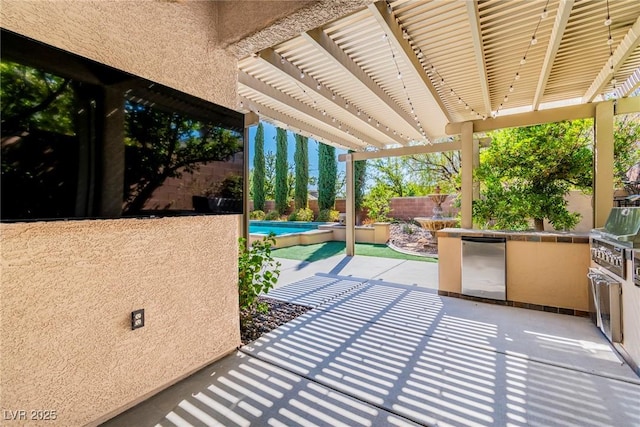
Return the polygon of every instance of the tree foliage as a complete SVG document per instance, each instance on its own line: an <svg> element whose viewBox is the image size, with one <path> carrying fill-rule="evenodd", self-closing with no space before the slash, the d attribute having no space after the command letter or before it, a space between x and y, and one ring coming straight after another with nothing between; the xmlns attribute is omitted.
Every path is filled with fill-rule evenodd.
<svg viewBox="0 0 640 427"><path fill-rule="evenodd" d="M240 136L226 129L221 128L212 123L207 123L174 113L169 113L140 104L127 102L125 106L125 155L131 158L125 163L130 166L125 171L125 194L124 213L137 213L143 208L146 201L153 193L169 177L181 177L183 173L191 173L197 170L200 165L213 161L226 161L243 149Z"/></svg>
<svg viewBox="0 0 640 427"><path fill-rule="evenodd" d="M318 165L319 169L318 182L318 200L319 210L331 209L335 206L337 171L337 166L335 152L335 147L320 143L319 143L319 160Z"/></svg>
<svg viewBox="0 0 640 427"><path fill-rule="evenodd" d="M296 147L294 155L295 169L295 181L294 200L295 210L303 209L307 207L308 201L309 166L308 153L308 138L304 136L295 134Z"/></svg>
<svg viewBox="0 0 640 427"><path fill-rule="evenodd" d="M32 67L3 60L0 64L0 96L2 100L2 133L4 137L29 129L35 129L67 135L75 135L74 116L74 106L75 100L72 81L67 78L63 78Z"/></svg>
<svg viewBox="0 0 640 427"><path fill-rule="evenodd" d="M640 162L640 114L629 114L631 115L616 116L614 124L614 183L616 187L624 187L629 178L627 174L632 167Z"/></svg>
<svg viewBox="0 0 640 427"><path fill-rule="evenodd" d="M366 181L366 160L354 161L354 202L356 211L361 209L363 207L363 203L365 191Z"/></svg>
<svg viewBox="0 0 640 427"><path fill-rule="evenodd" d="M287 134L285 129L277 128L276 139L276 156L275 169L276 173L275 180L275 209L280 214L284 214L288 207L289 197L288 175L287 146Z"/></svg>
<svg viewBox="0 0 640 427"><path fill-rule="evenodd" d="M474 202L473 209L474 220L487 225L493 221L493 227L501 229L525 229L529 227L529 220L534 219L535 230L543 230L543 220L547 218L556 229L571 229L579 222L579 214L569 212L566 207L567 203L564 198L570 189L590 189L592 182L592 156L590 132L590 121L579 120L571 122L562 122L518 128L506 129L491 133L492 145L481 154L480 166L475 173L481 184L481 199Z"/></svg>
<svg viewBox="0 0 640 427"><path fill-rule="evenodd" d="M1 136L2 144L0 155L1 167L0 191L2 214L5 218L54 218L75 216L78 181L77 165L80 140L77 135L75 119L82 103L76 99L75 84L71 80L54 75L35 68L3 60L0 63Z"/></svg>
<svg viewBox="0 0 640 427"><path fill-rule="evenodd" d="M265 207L265 167L264 144L264 132L263 123L259 122L254 140L255 146L255 150L253 164L252 187L254 210L264 211Z"/></svg>

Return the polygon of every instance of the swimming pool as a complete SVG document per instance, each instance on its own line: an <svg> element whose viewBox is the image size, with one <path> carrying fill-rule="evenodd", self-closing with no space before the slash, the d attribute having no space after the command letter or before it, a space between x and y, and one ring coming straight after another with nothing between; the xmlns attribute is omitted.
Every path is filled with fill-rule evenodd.
<svg viewBox="0 0 640 427"><path fill-rule="evenodd" d="M323 223L314 223L310 222L306 223L297 223L274 221L251 221L249 225L249 234L261 234L268 235L271 231L277 236L285 234L302 233L308 231L318 229L318 225Z"/></svg>

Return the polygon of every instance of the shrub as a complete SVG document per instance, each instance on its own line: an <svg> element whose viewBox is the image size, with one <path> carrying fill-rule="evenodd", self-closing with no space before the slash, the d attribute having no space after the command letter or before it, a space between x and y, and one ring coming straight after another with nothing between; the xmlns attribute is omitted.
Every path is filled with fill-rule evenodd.
<svg viewBox="0 0 640 427"><path fill-rule="evenodd" d="M319 212L317 219L317 221L324 222L334 222L338 221L339 217L339 211L328 209L324 209Z"/></svg>
<svg viewBox="0 0 640 427"><path fill-rule="evenodd" d="M264 303L258 301L259 294L268 293L277 282L280 272L280 262L274 260L271 249L275 242L274 234L270 233L268 236L261 240L254 241L252 245L248 247L246 238L239 238L239 245L238 283L239 301L239 306L241 314L241 325L251 321L253 312L267 312L268 306Z"/></svg>
<svg viewBox="0 0 640 427"><path fill-rule="evenodd" d="M314 214L312 210L308 208L303 208L295 211L290 214L288 218L289 221L313 221L314 217Z"/></svg>
<svg viewBox="0 0 640 427"><path fill-rule="evenodd" d="M266 220L278 220L280 219L280 215L277 211L273 210L267 213L264 218Z"/></svg>
<svg viewBox="0 0 640 427"><path fill-rule="evenodd" d="M390 211L389 202L392 196L391 191L386 187L378 185L373 187L367 197L364 199L363 206L368 209L368 216L375 222L387 222L391 220L387 215Z"/></svg>
<svg viewBox="0 0 640 427"><path fill-rule="evenodd" d="M265 212L261 210L255 210L250 212L250 219L261 220L265 219Z"/></svg>

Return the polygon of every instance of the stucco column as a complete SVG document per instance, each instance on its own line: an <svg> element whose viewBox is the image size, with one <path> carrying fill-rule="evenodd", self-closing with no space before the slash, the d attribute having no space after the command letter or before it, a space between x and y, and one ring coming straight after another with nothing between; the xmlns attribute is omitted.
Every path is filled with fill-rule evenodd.
<svg viewBox="0 0 640 427"><path fill-rule="evenodd" d="M474 188L473 187L474 146L473 135L473 122L464 122L461 128L461 160L462 180L461 219L461 228L473 228L472 213L472 205Z"/></svg>
<svg viewBox="0 0 640 427"><path fill-rule="evenodd" d="M614 106L612 101L599 103L596 107L594 126L595 141L594 146L593 210L594 227L603 227L610 211L613 206L613 198L614 142L613 132L614 114Z"/></svg>
<svg viewBox="0 0 640 427"><path fill-rule="evenodd" d="M351 256L355 255L355 210L354 177L353 156L347 153L346 158L346 240L346 255Z"/></svg>

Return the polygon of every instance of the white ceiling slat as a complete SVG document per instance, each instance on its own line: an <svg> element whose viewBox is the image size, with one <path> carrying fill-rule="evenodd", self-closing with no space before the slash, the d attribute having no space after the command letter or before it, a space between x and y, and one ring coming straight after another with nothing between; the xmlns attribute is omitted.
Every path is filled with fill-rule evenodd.
<svg viewBox="0 0 640 427"><path fill-rule="evenodd" d="M637 89L640 85L640 68L637 68L631 75L617 90L618 98L626 97Z"/></svg>
<svg viewBox="0 0 640 427"><path fill-rule="evenodd" d="M366 116L360 115L359 117L354 109L344 108L349 102L336 93L331 93L325 89L318 89L316 84L320 83L308 76L303 79L300 78L300 70L288 61L282 62L278 54L272 49L265 49L258 55L257 59L279 74L285 75L290 81L294 81L298 84L304 87L305 90L313 92L332 104L337 114L334 115L344 116L354 118L372 129L373 133L378 135L380 139L390 140L399 143L403 142L397 135L393 135L392 131L387 131L385 127L376 127L371 123L367 121Z"/></svg>
<svg viewBox="0 0 640 427"><path fill-rule="evenodd" d="M322 29L315 29L301 35L316 46L315 47L323 53L327 59L340 66L347 73L353 77L353 85L364 86L366 90L373 94L383 103L388 106L390 111L394 113L398 119L404 121L417 132L420 132L412 117L405 111L367 75L349 56L326 35Z"/></svg>
<svg viewBox="0 0 640 427"><path fill-rule="evenodd" d="M251 110L255 112L259 115L286 125L294 129L297 133L306 135L321 142L336 146L343 149L360 150L362 147L337 135L332 134L321 129L310 126L305 122L295 117L284 114L274 109L256 102L246 97L240 96L240 101L244 104Z"/></svg>
<svg viewBox="0 0 640 427"><path fill-rule="evenodd" d="M557 53L561 42L574 4L574 0L565 0L559 5L550 39L545 56L544 61L538 82L532 105L533 110L537 110L545 91L551 70L554 65Z"/></svg>
<svg viewBox="0 0 640 427"><path fill-rule="evenodd" d="M286 105L309 117L333 127L338 131L344 132L349 131L353 136L380 148L385 146L384 143L372 141L369 136L362 133L354 129L339 129L334 123L327 123L326 118L322 113L298 100L277 89L272 87L261 81L241 71L240 70L238 78L239 83L248 87L278 102Z"/></svg>
<svg viewBox="0 0 640 427"><path fill-rule="evenodd" d="M448 121L452 120L448 110L445 106L419 60L408 42L403 37L402 31L387 12L385 4L380 2L369 5L369 9L377 21L382 27L392 45L393 45L402 57L402 60L411 65L409 67L415 78L422 82L426 89L423 96L429 97L429 101L437 103L443 115ZM434 139L433 133L429 132L427 136L430 140ZM425 118L422 118L423 123Z"/></svg>
<svg viewBox="0 0 640 427"><path fill-rule="evenodd" d="M368 3L349 15L317 23L316 28L283 41L274 41L270 48L238 60L240 79L252 87L239 83L238 95L260 107L263 118L289 125L318 136L322 132L334 144L360 149L376 147L384 152L399 144L410 147L423 141L420 128L433 140L446 136L463 122L473 121L475 132L510 125L521 125L590 114L595 96L613 92L607 40L609 30L613 40L614 75L618 83L615 92L620 101L639 100L628 96L637 93L640 83L640 0L618 0L608 3L613 24L609 29L602 24L608 11L605 2L586 0L437 0L388 0ZM483 121L481 115L500 109L498 118ZM549 110L549 106L580 104L567 110ZM540 18L545 7L550 19ZM539 43L530 44L534 33ZM526 64L519 63L526 53Z"/></svg>
<svg viewBox="0 0 640 427"><path fill-rule="evenodd" d="M477 0L465 2L467 7L467 11L476 61L476 65L478 72L481 92L486 114L489 115L493 109L491 104L488 84L486 64L480 26L479 16L477 6Z"/></svg>
<svg viewBox="0 0 640 427"><path fill-rule="evenodd" d="M624 62L633 52L640 42L640 17L638 17L635 23L629 30L624 38L613 53L612 62L613 60L613 75L621 67ZM590 102L603 90L610 81L612 77L612 73L610 61L606 62L598 74L598 75L582 98L582 103Z"/></svg>

